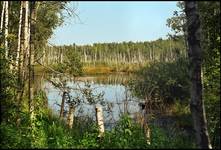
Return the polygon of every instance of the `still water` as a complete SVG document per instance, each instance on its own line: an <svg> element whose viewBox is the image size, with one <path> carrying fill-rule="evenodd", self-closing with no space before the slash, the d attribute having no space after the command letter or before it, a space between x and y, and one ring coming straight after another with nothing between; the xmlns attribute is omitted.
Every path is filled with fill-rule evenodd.
<svg viewBox="0 0 221 150"><path fill-rule="evenodd" d="M104 119L106 124L114 124L119 118L123 113L127 113L133 117L136 113L140 111L138 104L140 100L136 97L131 94L127 87L127 84L130 79L134 77L133 75L121 74L112 74L108 75L103 75L87 76L75 78L68 78L66 82L66 86L72 88L70 94L74 100L77 98L84 99L82 92L86 85L90 85L90 89L92 89L92 93L96 96L100 93L104 93L101 99L105 102L102 106L104 114ZM51 109L55 112L53 113L59 114L60 108L61 107L57 104L61 104L62 96L62 92L59 88L54 87L52 83L44 79L42 86L43 89L46 93L48 100L48 104ZM85 102L80 105L78 105L75 111L75 116L88 116L95 119L95 104L91 105ZM58 80L58 77L55 76L51 78ZM66 110L68 110L68 106L66 104Z"/></svg>

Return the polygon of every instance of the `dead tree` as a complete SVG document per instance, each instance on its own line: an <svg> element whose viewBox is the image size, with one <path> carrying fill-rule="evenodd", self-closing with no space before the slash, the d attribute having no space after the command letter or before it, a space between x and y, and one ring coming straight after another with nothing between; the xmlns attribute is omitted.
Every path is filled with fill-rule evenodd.
<svg viewBox="0 0 221 150"><path fill-rule="evenodd" d="M99 136L97 137L102 137L104 133L104 123L103 114L102 107L100 105L96 105L96 109L95 107L96 111L96 118L99 129Z"/></svg>
<svg viewBox="0 0 221 150"><path fill-rule="evenodd" d="M69 128L72 128L73 126L74 117L75 107L73 103L70 103L69 105L69 109L67 119L67 123Z"/></svg>
<svg viewBox="0 0 221 150"><path fill-rule="evenodd" d="M62 99L60 112L60 116L59 116L61 120L64 116L64 108L66 96L67 92L65 91L63 91Z"/></svg>

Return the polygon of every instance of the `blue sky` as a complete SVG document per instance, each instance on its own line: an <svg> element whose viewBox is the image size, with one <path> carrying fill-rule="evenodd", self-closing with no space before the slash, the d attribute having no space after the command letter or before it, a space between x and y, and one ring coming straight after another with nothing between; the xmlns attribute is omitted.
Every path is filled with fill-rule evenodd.
<svg viewBox="0 0 221 150"><path fill-rule="evenodd" d="M175 1L164 1L166 2L154 1L150 2L146 1L133 1L123 2L117 1L113 2L109 1L83 1L79 2L71 2L68 6L77 8L76 11L80 19L74 18L75 17L65 19L65 23L59 27L54 30L54 34L49 41L49 43L57 45L70 44L76 43L78 45L90 44L95 43L131 41L148 41L155 40L159 38L166 38L167 33L170 32L171 29L166 26L166 20L172 16L174 10L178 10L177 6Z"/></svg>

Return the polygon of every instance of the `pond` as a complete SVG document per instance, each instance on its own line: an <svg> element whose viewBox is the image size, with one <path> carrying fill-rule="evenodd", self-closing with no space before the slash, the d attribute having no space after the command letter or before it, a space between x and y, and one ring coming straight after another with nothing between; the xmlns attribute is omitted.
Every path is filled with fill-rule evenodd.
<svg viewBox="0 0 221 150"><path fill-rule="evenodd" d="M133 74L118 73L118 74L101 75L85 76L73 78L66 78L66 82L67 86L73 89L83 89L89 84L93 94L98 95L99 93L103 93L103 99L106 104L102 106L103 110L105 125L110 127L118 120L121 115L125 113L129 114L133 118L136 114L136 113L140 112L140 108L138 104L141 100L131 94L127 87L127 84L130 79L134 78ZM55 112L53 113L59 114L61 101L62 101L62 92L59 88L54 87L52 83L46 80L43 80L40 86L46 93L48 100L48 106ZM95 105L81 104L76 108L75 112L75 116L87 116L93 118L95 121ZM83 98L82 92L77 90L73 90L69 93L73 98L78 97ZM58 79L58 76L52 76L53 79ZM66 110L68 110L68 106L66 104ZM66 77L62 77L63 79Z"/></svg>

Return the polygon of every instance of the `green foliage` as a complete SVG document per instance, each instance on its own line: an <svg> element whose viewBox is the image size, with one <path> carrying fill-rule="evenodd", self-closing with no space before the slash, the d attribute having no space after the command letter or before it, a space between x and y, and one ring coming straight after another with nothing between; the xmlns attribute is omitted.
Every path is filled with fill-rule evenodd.
<svg viewBox="0 0 221 150"><path fill-rule="evenodd" d="M184 2L180 1L178 3L177 1L177 6L179 9L179 11L174 11L173 17L172 17L168 19L167 20L167 26L171 28L174 33L172 35L170 34L168 35L176 39L177 37L182 36L184 35L182 34L186 34L186 16L184 12Z"/></svg>
<svg viewBox="0 0 221 150"><path fill-rule="evenodd" d="M1 122L0 129L1 137L0 148L6 149L11 148L25 148L30 147L31 144L29 138L30 133L29 135L27 128L21 127L19 128L14 125L15 124L11 124L4 122L2 124Z"/></svg>
<svg viewBox="0 0 221 150"><path fill-rule="evenodd" d="M90 132L88 132L88 131L83 134L83 137L78 140L78 143L76 143L76 148L99 148L99 143L98 136L99 132L98 130L98 126L93 123L94 124L90 125Z"/></svg>
<svg viewBox="0 0 221 150"><path fill-rule="evenodd" d="M63 10L65 10L66 4L69 2L65 1L61 1L57 2L53 1L42 2L38 1L37 4L36 8L38 8L37 11L36 25L35 36L35 42L34 40L35 48L35 54L36 58L38 58L42 56L42 48L47 44L48 40L52 35L55 28L61 25L64 21L65 16ZM20 8L20 1L14 1L9 3L9 22L8 27L9 33L8 37L9 47L9 54L13 61L16 57L17 42L18 44L17 38L19 23L19 18L20 12L19 14ZM2 44L4 40L1 35L0 39L0 43ZM2 2L0 5L2 9Z"/></svg>
<svg viewBox="0 0 221 150"><path fill-rule="evenodd" d="M130 116L122 116L115 128L110 131L105 131L105 136L102 140L101 144L101 148L110 148L110 144L112 149L113 148L121 148L119 149L126 148L131 148L135 149L142 148L188 148L194 148L192 137L185 136L182 131L176 130L172 132L166 130L155 126L150 126L151 134L151 143L150 145L146 143L146 138L143 129L137 124L132 121L129 117Z"/></svg>
<svg viewBox="0 0 221 150"><path fill-rule="evenodd" d="M129 116L125 115L126 116L122 116L115 127L110 131L106 131L105 136L102 142L102 148L110 148L110 144L112 148L146 148L147 146L146 140L142 130L139 126L138 124L133 123L133 122Z"/></svg>
<svg viewBox="0 0 221 150"><path fill-rule="evenodd" d="M47 44L48 40L52 35L53 34L53 30L59 26L64 22L64 16L62 10L63 12L65 5L69 2L65 1L56 1L58 2L53 1L50 1L46 2L38 2L37 18L36 23L35 40L34 42L36 50L35 55L39 57L42 55L42 51L43 47Z"/></svg>
<svg viewBox="0 0 221 150"><path fill-rule="evenodd" d="M190 114L190 109L189 105L186 104L188 103L185 104L179 101L175 101L174 104L173 106L172 104L172 108L170 108L173 114L179 116L183 115Z"/></svg>
<svg viewBox="0 0 221 150"><path fill-rule="evenodd" d="M91 105L97 104L100 103L102 105L106 104L105 103L104 99L103 95L104 97L104 92L94 94L90 84L88 82L87 84L86 82L85 87L82 92L83 95L85 99L86 99L88 104Z"/></svg>
<svg viewBox="0 0 221 150"><path fill-rule="evenodd" d="M203 60L203 97L205 106L209 132L211 142L213 148L220 148L220 2L218 1L214 2L204 1L202 2L198 2L199 13L200 17L201 33L201 44L203 51L203 56L202 54ZM168 20L168 26L172 28L175 32L175 37L177 33L184 32L186 27L185 24L186 21L184 11L183 2L178 2L179 8L181 9L179 14L176 10L173 17Z"/></svg>
<svg viewBox="0 0 221 150"><path fill-rule="evenodd" d="M4 55L5 51L3 48L0 48L0 88L1 90L0 95L1 99L0 103L1 111L1 122L4 118L4 120L12 119L13 114L15 114L15 112L10 110L14 108L15 106L15 104L13 98L14 98L15 88L14 86L16 82L17 81L15 77L15 73L14 72L9 70L10 61L6 60ZM11 111L7 111L5 110L9 110Z"/></svg>
<svg viewBox="0 0 221 150"><path fill-rule="evenodd" d="M67 69L69 73L75 75L75 76L77 75L81 75L82 73L82 64L80 60L80 56L79 53L78 53L74 51L69 50L65 53L64 64L65 64Z"/></svg>
<svg viewBox="0 0 221 150"><path fill-rule="evenodd" d="M16 121L16 115L18 114L22 116L21 122L25 122L27 125L28 120L26 119L27 117L26 115L20 112L16 111L17 103L16 105L15 98L15 93L16 91L15 86L17 81L15 77L15 73L11 70L9 69L10 61L6 60L4 55L5 53L4 49L0 48L0 86L1 92L0 91L1 102L0 100L1 106L1 118L0 131L1 137L0 148L14 148L18 147L23 148L26 146L29 147L31 143L27 140L29 139L28 129L24 127L17 127L15 123Z"/></svg>
<svg viewBox="0 0 221 150"><path fill-rule="evenodd" d="M213 148L220 148L220 47L221 43L220 42L220 2L216 2L212 3L208 2L199 2L199 9L201 22L202 34L201 42L203 50L203 77L204 93L203 97L204 99L207 119L210 138L212 145Z"/></svg>
<svg viewBox="0 0 221 150"><path fill-rule="evenodd" d="M71 146L72 140L71 136L66 130L65 132L65 128L58 124L53 123L51 126L48 126L48 147L51 148L69 148Z"/></svg>
<svg viewBox="0 0 221 150"><path fill-rule="evenodd" d="M15 101L15 94L16 80L14 72L9 70L10 62L4 58L4 49L0 48L0 80L1 90L0 94L1 100L1 113L0 136L1 134L0 148L195 148L194 142L192 137L187 135L182 131L175 129L166 130L155 126L150 126L151 132L151 145L146 144L145 135L139 125L134 123L129 116L122 116L120 120L114 128L110 131L105 131L104 138L98 139L98 128L93 121L79 121L75 124L74 129L69 129L64 121L60 121L58 117L51 115L47 107L47 101L45 93L42 91L37 92L34 99L34 118L30 121L30 115L26 109L21 109L20 113L17 110L17 105ZM187 67L188 64L185 58L178 58L178 49L182 56L185 52L182 35L178 41L164 40L160 39L152 42L139 42L135 43L131 42L115 43L98 43L91 46L78 46L74 45L69 46L53 47L52 50L57 49L57 51L65 49L64 58L64 63L57 62L56 70L69 73L75 76L82 74L82 65L79 60L84 60L86 64L93 65L102 64L106 65L114 64L117 60L120 65L114 66L114 70L133 70L128 64L132 63L137 64L143 64L147 62L149 66L140 71L141 79L131 84L134 93L143 98L147 97L151 99L157 98L167 103L175 102L174 110L180 117L189 112L186 106L183 110L184 105L176 101L186 102L189 98L189 83ZM220 2L211 3L207 2L199 2L203 36L202 43L204 51L203 60L203 70L204 94L206 113L208 119L209 131L213 148L220 148L220 18ZM55 28L63 23L64 17L61 12L64 8L67 2L39 2L39 6L36 25L35 46L36 50L35 55L40 57L42 48L43 48L52 34ZM20 2L10 2L9 13L11 19L9 22L9 54L15 59L17 43L16 37L18 31L19 13ZM177 11L174 17L168 20L168 25L174 29L176 33L185 32L185 17L182 10L180 16ZM89 104L93 104L97 102L91 90L85 90ZM176 124L189 125L189 117L184 117ZM16 124L16 115L20 116L21 121L20 125ZM25 101L28 97L24 97L23 101L24 108L28 107ZM97 95L97 100L102 99L102 95ZM182 1L179 8L183 9ZM152 94L145 92L153 90ZM0 43L4 40L1 36ZM47 58L49 51L49 49L46 53ZM81 54L76 54L77 50ZM60 56L60 52L55 54Z"/></svg>
<svg viewBox="0 0 221 150"><path fill-rule="evenodd" d="M55 70L56 70L63 73L68 73L74 76L77 76L82 74L82 64L80 60L80 56L79 53L76 52L71 50L66 50L65 54L63 60L64 58L64 62L60 63L54 65Z"/></svg>
<svg viewBox="0 0 221 150"><path fill-rule="evenodd" d="M29 120L29 115L23 115L26 121L22 121L20 126L18 128L14 123L10 124L5 122L0 125L0 132L3 138L0 143L1 148L63 148L103 148L145 148L194 148L193 142L191 137L187 136L182 132L177 130L165 131L167 130L154 126L150 126L151 132L151 143L149 146L146 142L145 134L143 133L143 129L137 124L133 122L129 116L122 116L115 127L109 131L105 131L104 137L98 138L98 129L97 125L93 122L88 123L84 121L80 121L80 126L84 126L84 128L88 128L84 132L80 133L79 126L74 127L73 129L69 129L65 123L65 122L59 120L58 116L48 115L44 114L41 118L37 117L35 121L35 128L31 131L27 120Z"/></svg>
<svg viewBox="0 0 221 150"><path fill-rule="evenodd" d="M151 136L151 143L153 143L149 146L152 148L169 148L169 149L173 148L177 148L181 149L186 148L188 149L189 147L190 149L195 148L194 141L194 136L189 136L184 134L184 132L176 129L175 128L167 129L167 131L164 129L158 127L152 126L151 129L152 129Z"/></svg>
<svg viewBox="0 0 221 150"><path fill-rule="evenodd" d="M116 71L121 72L119 71L125 72L128 70L130 71L147 63L155 61L173 61L177 56L177 49L181 55L185 54L184 47L183 37L179 37L176 41L171 39L164 39L166 40L159 39L155 41L147 42L131 42L113 43L115 42L109 43L94 43L93 45L89 45L79 46L74 44L72 45L57 46L49 47L50 46L45 47L46 56L43 62L47 64L53 64L62 62L60 57L66 53L66 51L72 51L79 52L80 56L80 60L84 63L84 67L101 67L110 66ZM53 59L48 60L48 57L50 57Z"/></svg>
<svg viewBox="0 0 221 150"><path fill-rule="evenodd" d="M1 139L0 147L3 148L66 148L70 147L70 146L72 139L69 133L71 132L67 130L67 125L58 120L60 118L49 115L50 111L47 107L45 103L45 94L43 91L39 91L36 95L34 99L35 104L34 105L35 109L34 110L34 117L31 122L30 118L30 114L26 111L24 111L19 114L21 119L20 125L18 125L13 121L15 120L8 120L1 123L0 128L1 135L5 136ZM13 111L12 108L11 111Z"/></svg>
<svg viewBox="0 0 221 150"><path fill-rule="evenodd" d="M188 67L188 62L185 57L181 57L176 60L177 61L171 62L157 62L145 67L139 72L138 73L138 79L140 80L135 80L130 83L130 87L135 94L140 97L145 99L146 97L153 100L154 98L159 100L163 100L164 104L169 104L173 103L177 100L184 102L188 102L189 96L190 98L189 91L189 86Z"/></svg>

